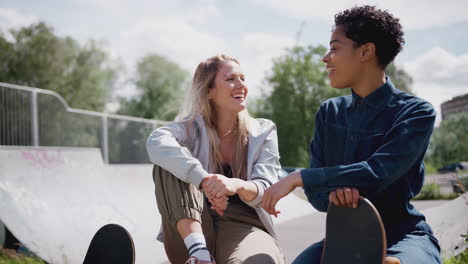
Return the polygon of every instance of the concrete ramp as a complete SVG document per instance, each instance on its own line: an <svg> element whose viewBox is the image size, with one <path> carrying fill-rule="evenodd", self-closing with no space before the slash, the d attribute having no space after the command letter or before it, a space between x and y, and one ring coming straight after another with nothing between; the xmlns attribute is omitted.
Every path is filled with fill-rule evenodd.
<svg viewBox="0 0 468 264"><path fill-rule="evenodd" d="M438 206L423 211L423 212L427 219L427 221L432 228L436 237L439 241L441 248L441 253L443 258L449 258L458 255L468 248L465 237L468 233L468 192L455 199Z"/></svg>
<svg viewBox="0 0 468 264"><path fill-rule="evenodd" d="M10 231L31 250L48 262L53 264L82 263L89 244L95 232L102 226L109 223L115 223L124 226L133 236L136 249L136 263L167 263L163 245L155 239L160 226L160 216L157 209L154 194L154 186L151 175L152 165L109 165L104 163L99 149L23 147L1 147L0 149L0 218ZM291 194L281 200L278 206L282 213L274 222L281 223L316 211L307 202Z"/></svg>
<svg viewBox="0 0 468 264"><path fill-rule="evenodd" d="M164 263L166 259L162 243L155 241L160 222L154 195L154 187L151 176L152 165L108 165L103 163L100 151L96 149L44 148L20 148L0 147L0 217L9 230L31 250L51 264L82 263L89 244L95 232L102 226L109 223L116 223L125 227L134 238L137 263Z"/></svg>

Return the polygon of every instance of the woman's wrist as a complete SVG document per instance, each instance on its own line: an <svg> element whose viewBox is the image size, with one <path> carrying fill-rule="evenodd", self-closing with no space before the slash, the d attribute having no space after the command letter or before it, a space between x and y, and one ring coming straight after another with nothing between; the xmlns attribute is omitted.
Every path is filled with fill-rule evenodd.
<svg viewBox="0 0 468 264"><path fill-rule="evenodd" d="M236 194L240 194L238 193L241 192L246 189L246 187L245 185L247 182L237 178L233 178L230 180L232 180Z"/></svg>
<svg viewBox="0 0 468 264"><path fill-rule="evenodd" d="M250 181L246 181L239 179L234 179L235 180L236 188L236 194L238 194L241 199L248 202L249 201L253 200L258 195L258 191L257 186L256 184Z"/></svg>
<svg viewBox="0 0 468 264"><path fill-rule="evenodd" d="M303 187L303 183L301 174L300 170L292 173L287 177L289 181L290 181L294 188L299 187Z"/></svg>

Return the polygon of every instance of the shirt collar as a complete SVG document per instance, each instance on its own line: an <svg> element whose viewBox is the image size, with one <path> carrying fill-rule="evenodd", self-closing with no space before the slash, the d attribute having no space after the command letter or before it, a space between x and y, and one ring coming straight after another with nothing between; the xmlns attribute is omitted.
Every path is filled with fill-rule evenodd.
<svg viewBox="0 0 468 264"><path fill-rule="evenodd" d="M390 94L392 93L394 88L395 88L393 84L388 76L386 76L386 82L380 87L375 91L364 98L359 97L353 90L352 93L352 103L353 105L358 104L361 102L365 103L371 107L377 109L382 105L387 102L388 99Z"/></svg>

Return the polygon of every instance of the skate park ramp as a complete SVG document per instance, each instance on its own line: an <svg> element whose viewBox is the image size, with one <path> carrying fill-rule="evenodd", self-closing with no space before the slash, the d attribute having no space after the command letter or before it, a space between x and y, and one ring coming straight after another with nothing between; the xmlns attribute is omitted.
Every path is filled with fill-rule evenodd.
<svg viewBox="0 0 468 264"><path fill-rule="evenodd" d="M1 219L11 232L32 251L50 263L82 263L89 244L95 232L105 224L116 223L126 228L134 237L138 263L160 263L165 261L163 245L155 240L160 220L157 213L151 177L151 165L107 165L103 163L100 149L54 148L25 148L3 147L0 150L0 205ZM144 254L139 252L149 252Z"/></svg>
<svg viewBox="0 0 468 264"><path fill-rule="evenodd" d="M125 165L119 164L108 165L104 162L100 150L96 148L13 147L0 145L0 219L5 225L26 247L49 263L57 264L82 263L89 244L96 231L104 225L111 223L119 224L127 229L134 239L136 255L136 263L168 263L164 250L163 244L156 240L160 225L160 216L157 210L154 192L154 186L151 175L152 164ZM291 194L280 201L278 208L283 214L274 220L276 225L316 211L305 201Z"/></svg>

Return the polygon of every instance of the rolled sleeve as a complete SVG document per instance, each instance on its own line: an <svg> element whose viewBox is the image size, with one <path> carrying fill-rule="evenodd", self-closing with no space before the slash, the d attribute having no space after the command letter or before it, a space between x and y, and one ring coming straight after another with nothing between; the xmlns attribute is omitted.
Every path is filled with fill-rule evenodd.
<svg viewBox="0 0 468 264"><path fill-rule="evenodd" d="M278 173L281 168L279 160L280 159L278 147L278 141L277 136L276 127L270 120L271 124L271 130L266 137L262 146L257 160L253 166L252 174L249 181L253 183L257 186L257 196L253 200L249 201L243 201L248 205L255 208L259 208L261 204L265 190L273 184L278 181Z"/></svg>
<svg viewBox="0 0 468 264"><path fill-rule="evenodd" d="M260 208L261 203L263 198L264 192L266 188L265 189L265 184L261 181L257 180L253 180L249 182L251 182L255 184L257 188L257 195L253 200L249 201L243 201L248 205L255 208Z"/></svg>

